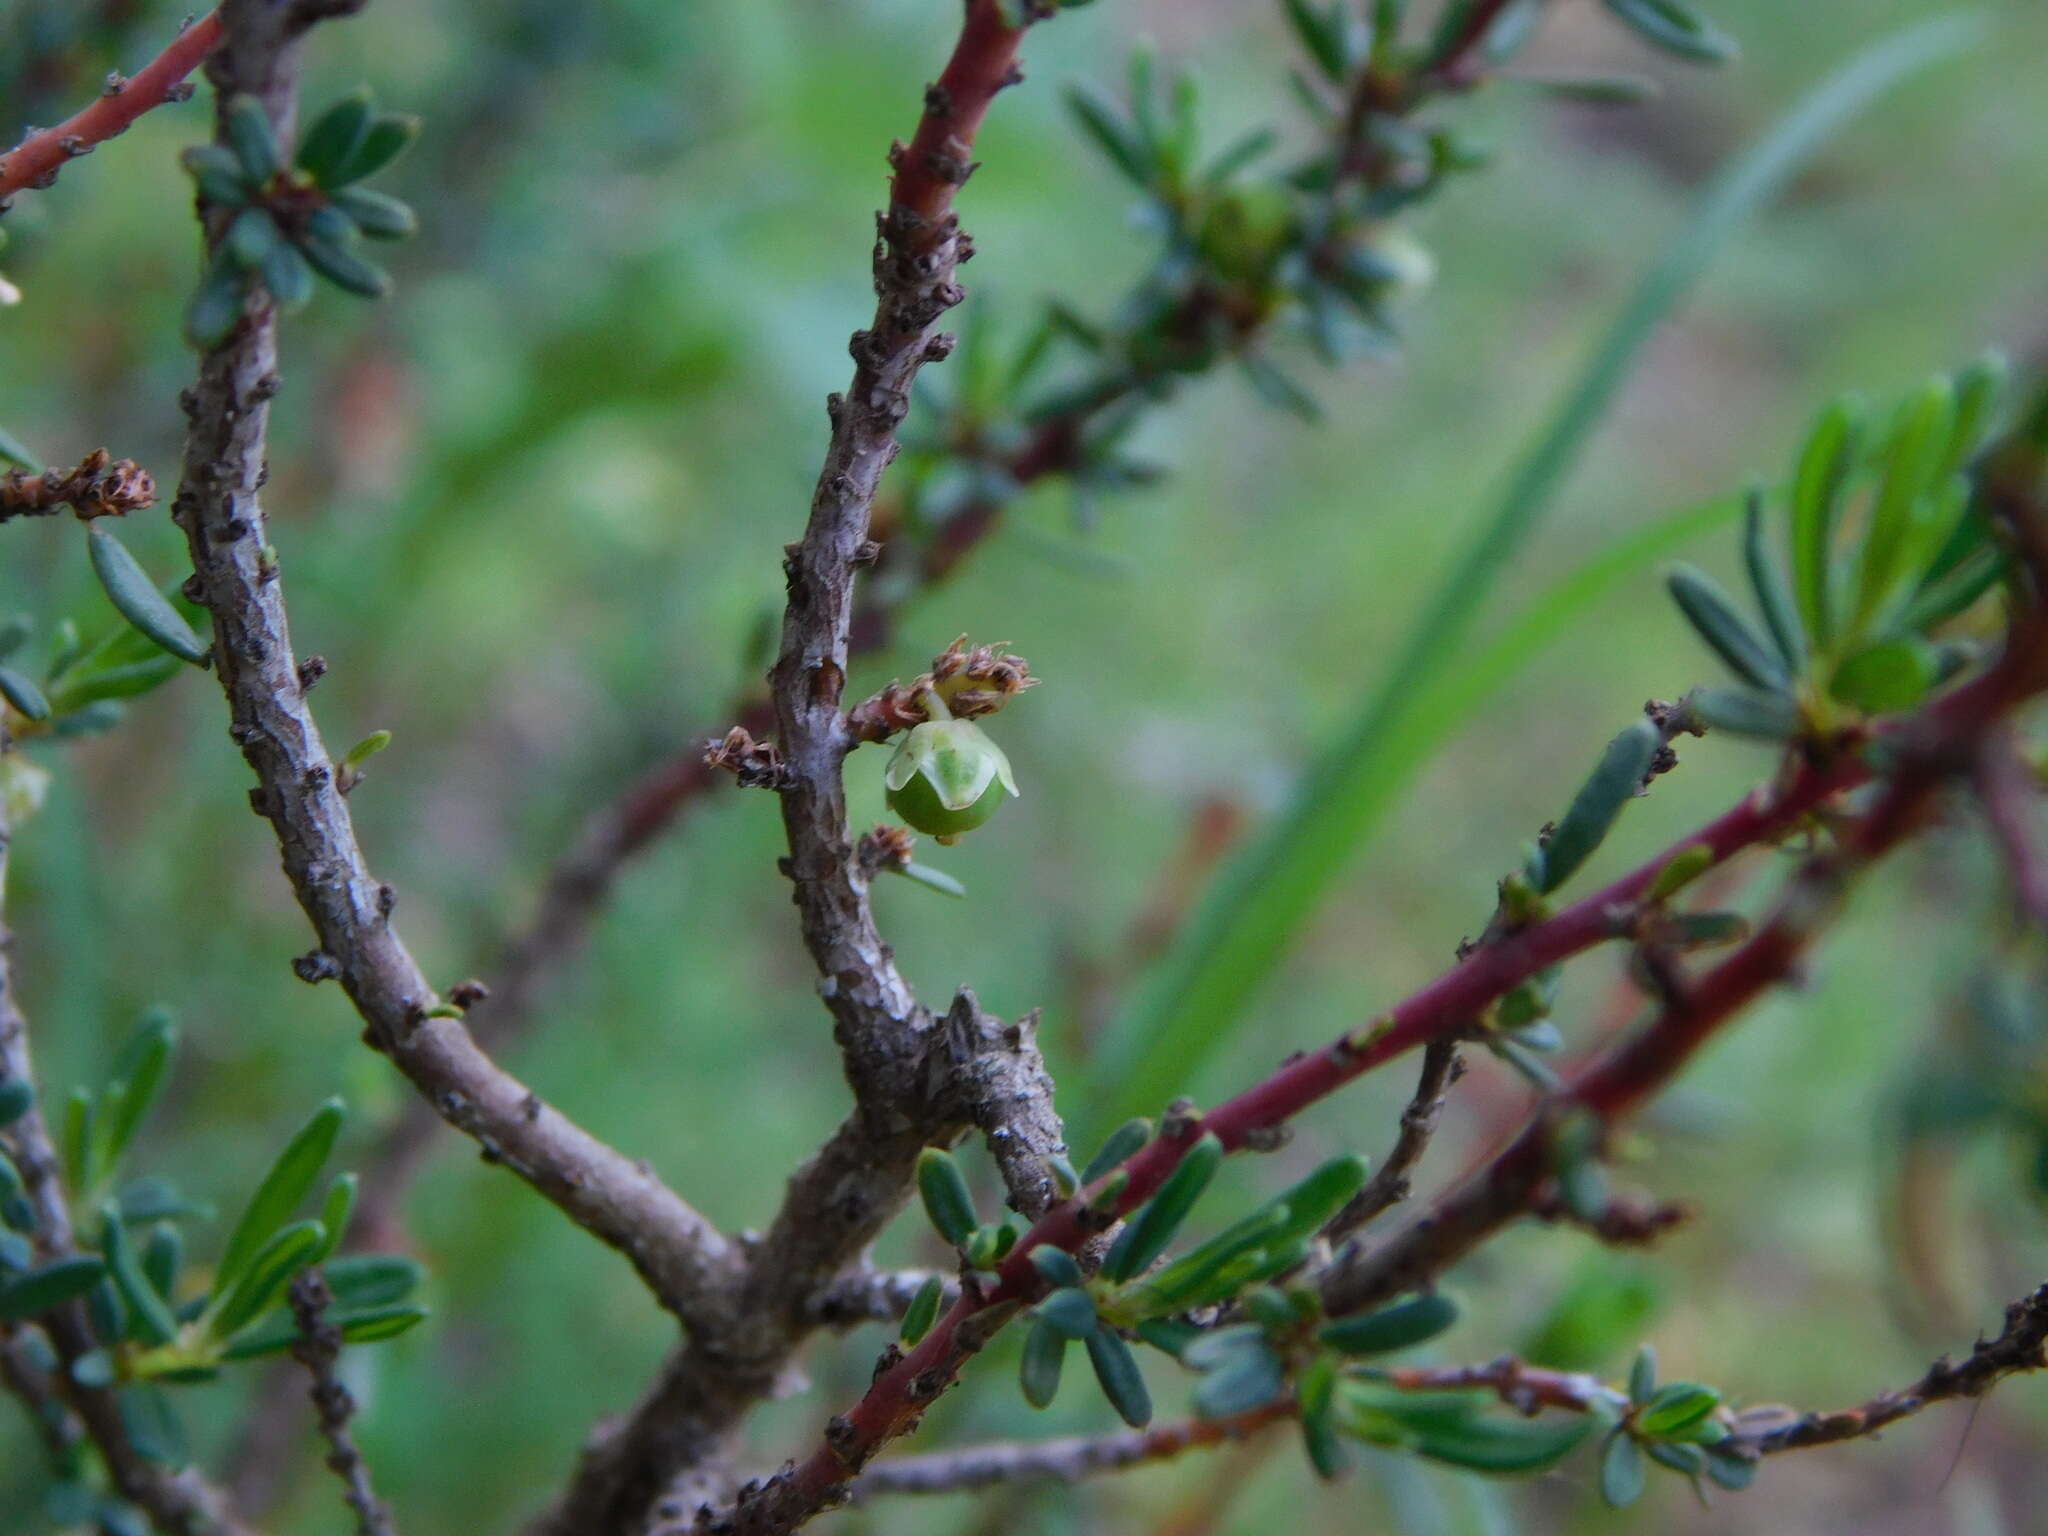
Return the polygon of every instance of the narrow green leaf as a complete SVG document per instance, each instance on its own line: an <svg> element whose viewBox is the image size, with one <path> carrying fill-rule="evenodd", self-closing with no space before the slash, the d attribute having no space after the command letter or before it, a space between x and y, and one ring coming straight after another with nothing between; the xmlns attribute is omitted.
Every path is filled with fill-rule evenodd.
<svg viewBox="0 0 2048 1536"><path fill-rule="evenodd" d="M327 1245L315 1258L314 1263L324 1262L339 1246L343 1240L356 1203L359 1182L356 1173L345 1172L332 1181L324 1198L319 1220L327 1233Z"/></svg>
<svg viewBox="0 0 2048 1536"><path fill-rule="evenodd" d="M1859 625L1876 613L1901 579L1918 573L1902 570L1902 559L1911 540L1918 503L1931 492L1954 429L1956 409L1953 387L1945 377L1931 380L1902 407L1881 455L1882 473L1865 534L1858 570L1853 619Z"/></svg>
<svg viewBox="0 0 2048 1536"><path fill-rule="evenodd" d="M1119 1166L1144 1146L1152 1135L1152 1123L1149 1118L1137 1117L1127 1121L1109 1136L1081 1173L1081 1184L1086 1187Z"/></svg>
<svg viewBox="0 0 2048 1536"><path fill-rule="evenodd" d="M1687 696L1691 708L1700 722L1713 729L1764 740L1787 741L1799 736L1806 724L1795 702L1783 694L1735 687L1699 688Z"/></svg>
<svg viewBox="0 0 2048 1536"><path fill-rule="evenodd" d="M76 1087L67 1095L60 1141L60 1156L66 1179L74 1190L89 1191L97 1182L97 1170L92 1165L91 1152L94 1142L92 1134L95 1100L85 1089Z"/></svg>
<svg viewBox="0 0 2048 1536"><path fill-rule="evenodd" d="M1706 1454L1697 1446L1657 1440L1641 1441L1642 1448L1649 1458L1670 1469L1694 1479L1705 1472L1707 1463Z"/></svg>
<svg viewBox="0 0 2048 1536"><path fill-rule="evenodd" d="M1346 1355L1365 1356L1389 1353L1410 1348L1442 1333L1455 1323L1459 1314L1455 1302L1441 1293L1429 1293L1413 1300L1355 1318L1348 1318L1326 1325L1317 1336L1323 1344Z"/></svg>
<svg viewBox="0 0 2048 1536"><path fill-rule="evenodd" d="M116 1079L125 1087L117 1103L103 1104L102 1113L107 1123L105 1134L105 1171L112 1174L161 1090L177 1038L177 1028L168 1015L159 1010L152 1010L114 1068Z"/></svg>
<svg viewBox="0 0 2048 1536"><path fill-rule="evenodd" d="M1646 719L1637 721L1610 742L1592 775L1584 783L1541 851L1543 875L1538 888L1546 894L1561 887L1606 838L1623 807L1637 794L1663 740L1657 727Z"/></svg>
<svg viewBox="0 0 2048 1536"><path fill-rule="evenodd" d="M399 1305L343 1314L330 1314L330 1319L341 1331L344 1343L362 1343L381 1342L406 1333L430 1315L428 1308L412 1305Z"/></svg>
<svg viewBox="0 0 2048 1536"><path fill-rule="evenodd" d="M1020 1366L1020 1383L1024 1398L1030 1406L1042 1409L1049 1405L1057 1393L1069 1339L1044 1321L1038 1321L1026 1335Z"/></svg>
<svg viewBox="0 0 2048 1536"><path fill-rule="evenodd" d="M934 1228L954 1247L962 1247L970 1240L979 1224L972 1197L963 1174L950 1154L941 1148L927 1147L920 1154L916 1169L917 1185L927 1214Z"/></svg>
<svg viewBox="0 0 2048 1536"><path fill-rule="evenodd" d="M428 1309L414 1305L386 1305L359 1309L330 1308L323 1320L341 1331L344 1343L376 1342L403 1334L430 1315ZM223 1360L238 1361L283 1352L299 1337L296 1320L288 1311L277 1311L243 1330L221 1350Z"/></svg>
<svg viewBox="0 0 2048 1536"><path fill-rule="evenodd" d="M1144 1428L1152 1418L1152 1404L1141 1372L1129 1348L1120 1337L1109 1329L1099 1329L1087 1337L1086 1347L1099 1384L1112 1407L1127 1424L1134 1428Z"/></svg>
<svg viewBox="0 0 2048 1536"><path fill-rule="evenodd" d="M1975 41L1984 29L1976 19L1942 17L1892 35L1837 70L1712 184L1686 225L1598 343L1530 453L1518 466L1495 512L1434 589L1405 640L1394 647L1379 682L1302 783L1283 816L1253 839L1208 891L1164 960L1094 1054L1091 1087L1108 1115L1159 1102L1189 1083L1197 1069L1231 1039L1246 1002L1276 970L1329 889L1352 863L1435 746L1470 718L1462 703L1446 724L1436 725L1443 697L1459 689L1470 666L1466 643L1500 576L1534 530L1650 336L1740 225L1790 181L1836 130L1898 81Z"/></svg>
<svg viewBox="0 0 2048 1536"><path fill-rule="evenodd" d="M391 283L388 272L359 256L342 242L308 230L298 240L300 252L316 271L344 290L366 298L382 298L390 291Z"/></svg>
<svg viewBox="0 0 2048 1536"><path fill-rule="evenodd" d="M1034 1266L1051 1289L1084 1286L1085 1278L1076 1260L1065 1251L1046 1244L1042 1244L1031 1250L1029 1257Z"/></svg>
<svg viewBox="0 0 2048 1536"><path fill-rule="evenodd" d="M1286 1221L1275 1230L1281 1240L1312 1236L1349 1203L1363 1187L1370 1172L1369 1160L1357 1154L1344 1154L1331 1158L1279 1197L1275 1204L1285 1207Z"/></svg>
<svg viewBox="0 0 2048 1536"><path fill-rule="evenodd" d="M314 287L314 275L310 264L297 246L288 240L281 239L272 243L266 252L259 271L260 278L277 306L284 311L296 311L310 301Z"/></svg>
<svg viewBox="0 0 2048 1536"><path fill-rule="evenodd" d="M1094 1300L1086 1290L1076 1287L1064 1287L1051 1293L1037 1305L1036 1314L1040 1320L1067 1339L1078 1340L1085 1338L1097 1330L1098 1318Z"/></svg>
<svg viewBox="0 0 2048 1536"><path fill-rule="evenodd" d="M216 1296L237 1286L257 1252L267 1246L308 1196L332 1150L346 1114L340 1099L328 1099L291 1139L265 1175L229 1238L214 1279Z"/></svg>
<svg viewBox="0 0 2048 1536"><path fill-rule="evenodd" d="M282 233L269 213L262 208L251 207L243 210L231 223L223 242L223 248L238 265L248 270L259 270L266 261L272 248L283 240Z"/></svg>
<svg viewBox="0 0 2048 1536"><path fill-rule="evenodd" d="M1150 1200L1130 1217L1102 1264L1102 1274L1111 1281L1126 1281L1143 1272L1166 1248L1220 1167L1225 1153L1221 1142L1214 1134L1205 1134L1190 1148Z"/></svg>
<svg viewBox="0 0 2048 1536"><path fill-rule="evenodd" d="M22 1322L79 1299L94 1288L105 1274L105 1263L96 1255L76 1255L54 1260L0 1287L0 1322Z"/></svg>
<svg viewBox="0 0 2048 1536"><path fill-rule="evenodd" d="M325 1243L327 1234L317 1220L305 1220L281 1229L247 1262L232 1290L228 1291L209 1321L209 1330L216 1338L230 1338L278 1304L292 1278L310 1265Z"/></svg>
<svg viewBox="0 0 2048 1536"><path fill-rule="evenodd" d="M166 599L133 556L104 528L102 519L89 524L89 545L93 569L113 605L131 625L165 650L197 666L206 663L210 650L174 606Z"/></svg>
<svg viewBox="0 0 2048 1536"><path fill-rule="evenodd" d="M1552 1422L1485 1417L1474 1418L1459 1426L1424 1432L1415 1437L1414 1447L1421 1455L1469 1470L1509 1475L1536 1471L1553 1465L1574 1450L1593 1429L1592 1419L1582 1416L1561 1422Z"/></svg>
<svg viewBox="0 0 2048 1536"><path fill-rule="evenodd" d="M1734 39L1678 0L1603 0L1605 7L1648 42L1666 52L1690 62L1718 65L1738 57L1740 50Z"/></svg>
<svg viewBox="0 0 2048 1536"><path fill-rule="evenodd" d="M1626 1431L1617 1430L1611 1433L1602 1452L1599 1481L1602 1500L1611 1508L1624 1508L1634 1503L1646 1489L1648 1466L1640 1446Z"/></svg>
<svg viewBox="0 0 2048 1536"><path fill-rule="evenodd" d="M1743 544L1746 573L1783 668L1788 677L1798 677L1805 668L1808 648L1805 631L1800 619L1798 605L1785 574L1772 553L1764 536L1764 493L1761 487L1753 487L1746 495Z"/></svg>
<svg viewBox="0 0 2048 1536"><path fill-rule="evenodd" d="M1309 0L1283 0L1284 13L1297 38L1325 77L1334 84L1345 79L1348 63L1343 33L1347 23L1341 4L1330 6L1327 10Z"/></svg>
<svg viewBox="0 0 2048 1536"><path fill-rule="evenodd" d="M1956 409L1950 441L1935 478L1944 479L1966 469L1984 439L1985 432L2009 383L2010 365L2004 354L1991 349L1957 373L1954 382Z"/></svg>
<svg viewBox="0 0 2048 1536"><path fill-rule="evenodd" d="M367 238L389 241L408 238L417 233L418 221L414 210L406 203L394 197L368 189L351 188L335 193L334 204L350 217Z"/></svg>
<svg viewBox="0 0 2048 1536"><path fill-rule="evenodd" d="M915 1346L930 1330L937 1318L944 1288L939 1275L928 1276L913 1298L902 1319L900 1331L901 1342L906 1348Z"/></svg>
<svg viewBox="0 0 2048 1536"><path fill-rule="evenodd" d="M164 1221L153 1225L141 1252L141 1267L151 1287L168 1303L174 1300L184 1257L183 1236L172 1222Z"/></svg>
<svg viewBox="0 0 2048 1536"><path fill-rule="evenodd" d="M0 1080L0 1128L10 1125L28 1112L35 1102L33 1086L25 1078L11 1077Z"/></svg>
<svg viewBox="0 0 2048 1536"><path fill-rule="evenodd" d="M1640 1346L1632 1361L1628 1390L1631 1402L1639 1406L1648 1402L1655 1390L1656 1384L1657 1362L1654 1347L1646 1343Z"/></svg>
<svg viewBox="0 0 2048 1536"><path fill-rule="evenodd" d="M40 689L26 676L8 667L0 666L0 697L26 719L40 724L50 718L50 704Z"/></svg>
<svg viewBox="0 0 2048 1536"><path fill-rule="evenodd" d="M126 1304L132 1334L149 1345L169 1344L177 1335L177 1323L166 1303L149 1282L117 1210L110 1204L102 1210L100 1244L108 1272Z"/></svg>
<svg viewBox="0 0 2048 1536"><path fill-rule="evenodd" d="M1764 641L1759 638L1722 588L1694 566L1679 564L1668 576L1669 591L1694 629L1729 668L1750 685L1769 691L1784 691L1790 683L1782 665Z"/></svg>
<svg viewBox="0 0 2048 1536"><path fill-rule="evenodd" d="M1153 177L1154 166L1151 151L1126 121L1114 103L1094 87L1083 82L1068 85L1064 98L1069 110L1084 131L1120 171L1139 188L1149 186Z"/></svg>
<svg viewBox="0 0 2048 1536"><path fill-rule="evenodd" d="M398 1255L349 1255L325 1260L322 1273L339 1310L374 1308L404 1301L423 1283L425 1271L416 1261Z"/></svg>
<svg viewBox="0 0 2048 1536"><path fill-rule="evenodd" d="M269 120L261 103L254 96L238 95L227 104L224 125L226 139L248 180L259 187L267 182L280 170L280 155Z"/></svg>

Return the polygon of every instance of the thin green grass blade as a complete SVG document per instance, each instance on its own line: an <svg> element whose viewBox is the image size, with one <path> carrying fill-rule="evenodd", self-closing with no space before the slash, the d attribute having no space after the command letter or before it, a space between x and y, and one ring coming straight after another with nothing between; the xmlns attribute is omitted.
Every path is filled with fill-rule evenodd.
<svg viewBox="0 0 2048 1536"><path fill-rule="evenodd" d="M1380 683L1342 734L1311 769L1288 810L1226 868L1130 1009L1116 1022L1096 1056L1091 1083L1096 1112L1106 1120L1163 1104L1223 1044L1250 999L1278 967L1321 903L1439 737L1416 729L1418 717L1436 718L1435 698L1456 685L1461 652L1500 573L1527 541L1651 335L1745 220L1773 198L1833 134L1892 85L1980 39L1985 25L1975 14L1957 14L1914 25L1866 49L1834 72L1713 183L1693 215L1598 343L1555 415L1514 473L1494 514L1447 574Z"/></svg>

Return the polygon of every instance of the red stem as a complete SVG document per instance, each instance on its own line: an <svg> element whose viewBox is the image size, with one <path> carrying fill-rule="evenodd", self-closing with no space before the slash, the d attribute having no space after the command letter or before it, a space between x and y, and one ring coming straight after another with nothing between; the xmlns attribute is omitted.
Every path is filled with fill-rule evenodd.
<svg viewBox="0 0 2048 1536"><path fill-rule="evenodd" d="M21 190L48 185L65 164L126 130L138 118L169 100L171 91L200 65L221 41L222 25L217 11L185 28L160 55L135 76L56 127L33 134L0 160L0 205Z"/></svg>

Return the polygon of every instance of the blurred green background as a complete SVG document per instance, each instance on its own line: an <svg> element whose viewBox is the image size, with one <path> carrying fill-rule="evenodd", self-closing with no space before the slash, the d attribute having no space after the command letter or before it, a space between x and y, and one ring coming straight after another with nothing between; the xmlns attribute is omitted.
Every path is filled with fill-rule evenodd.
<svg viewBox="0 0 2048 1536"><path fill-rule="evenodd" d="M368 307L329 293L289 326L268 504L301 649L330 662L316 705L331 740L396 733L351 805L411 944L446 983L482 969L582 814L664 750L718 728L780 598L779 546L799 530L849 332L868 313L867 252L889 138L907 132L958 8L935 0L716 7L651 0L428 0L320 31L309 100L367 81L428 127L385 184L423 211L394 303ZM1207 804L1263 817L1352 707L1587 348L1713 169L1854 48L1945 2L1714 0L1746 57L1721 72L1667 68L1583 0L1561 0L1531 62L1650 70L1670 87L1655 105L1605 113L1496 88L1446 110L1498 153L1419 220L1441 270L1398 352L1313 381L1329 415L1319 428L1259 408L1234 375L1186 391L1139 439L1173 474L1077 534L1063 490L1037 493L957 580L917 603L855 690L915 671L956 633L1012 640L1047 681L996 724L1026 794L985 832L930 857L970 886L965 904L887 881L881 921L928 1000L968 981L1001 1014L1043 1006L1053 1066L1079 1080L1095 986L1124 982L1128 932ZM1617 1258L1569 1232L1519 1231L1455 1277L1470 1316L1436 1347L1474 1361L1531 1343L1572 1286L1606 1285L1638 1307L1579 1363L1617 1373L1637 1339L1743 1401L1848 1402L1910 1377L2042 1276L2048 1243L2007 1145L1969 1138L1939 1174L1930 1236L1902 1254L1889 1105L1948 1023L1998 927L1988 855L1965 837L1908 856L1870 885L1800 996L1773 1001L1712 1052L1644 1131L1658 1158L1629 1174L1701 1214L1652 1254ZM2048 204L2048 11L2008 0L1996 43L1912 81L1840 135L1662 331L1496 607L1502 618L1618 533L1778 470L1813 407L1846 386L1886 396L1995 342L2025 356L2048 331L2041 209ZM286 964L307 945L209 678L187 677L144 702L120 732L58 752L51 805L19 838L7 919L46 1084L94 1080L148 1003L176 1008L188 1044L140 1160L231 1209L271 1149L322 1095L344 1093L361 1147L408 1091L368 1052L337 988L307 989ZM840 1116L846 1097L775 860L780 827L768 798L723 791L629 872L590 952L508 1065L733 1230L766 1222L787 1171ZM1935 1412L1871 1444L1774 1461L1751 1492L1699 1513L1676 1478L1624 1516L1600 1510L1583 1456L1538 1483L1489 1484L1388 1458L1326 1489L1281 1439L1095 1486L889 1504L832 1518L842 1531L1174 1532L1859 1531L1988 1535L2035 1530L2048 1392L2022 1380L1978 1414ZM450 1137L406 1209L437 1315L398 1344L354 1353L364 1447L409 1536L502 1529L560 1484L591 1421L632 1401L670 1332L627 1268ZM1490 910L1493 882L1645 696L1674 697L1711 671L1649 574L1588 616L1442 754L1193 1092L1204 1099L1374 1011L1441 968ZM103 444L171 476L191 358L176 334L196 249L176 151L203 134L201 104L159 112L11 213L4 269L27 298L0 316L0 422L56 463ZM1215 134L1293 113L1281 82L1291 46L1272 6L1214 0L1120 0L1033 34L1028 84L1000 101L962 208L982 252L966 277L993 313L1058 295L1099 314L1152 252L1119 184L1080 144L1057 103L1062 80L1117 81L1129 39L1146 32L1200 77ZM160 46L178 6L13 0L0 23L6 125L51 121ZM1036 1417L1015 1396L1012 1341L932 1414L918 1444L1110 1428L1107 1406L1078 1390ZM0 609L110 623L74 529L52 520L0 539ZM1663 844L1768 770L1765 754L1715 740L1628 816L1602 869ZM1316 1111L1286 1154L1230 1176L1264 1188L1341 1145L1380 1154L1411 1075L1406 1065ZM759 1462L791 1455L866 1376L881 1330L812 1350L813 1390L759 1415ZM1456 1095L1424 1180L1453 1174L1520 1110L1524 1090L1486 1058ZM313 1465L310 1418L273 1530L345 1530L334 1487ZM35 1530L36 1459L12 1412L0 1420L0 1527ZM1613 1007L1617 960L1582 964L1560 1019L1580 1039ZM201 1389L197 1429L216 1468L236 1440L237 1385ZM183 557L160 508L126 535L160 573ZM856 820L880 816L881 753L850 762ZM1945 1277L1946 1312L1901 1283L1904 1258ZM884 1255L932 1263L931 1240L904 1220ZM1717 536L1692 555L1726 571L1734 540Z"/></svg>

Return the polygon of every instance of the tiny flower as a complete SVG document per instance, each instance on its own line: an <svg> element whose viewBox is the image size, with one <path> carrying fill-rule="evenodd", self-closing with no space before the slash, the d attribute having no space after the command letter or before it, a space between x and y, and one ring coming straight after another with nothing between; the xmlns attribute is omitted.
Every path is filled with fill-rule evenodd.
<svg viewBox="0 0 2048 1536"><path fill-rule="evenodd" d="M1005 797L1019 794L1007 756L973 722L951 719L942 700L935 694L928 699L933 718L912 728L897 748L884 776L889 806L913 828L934 836L943 844L952 844L960 834L986 823Z"/></svg>

